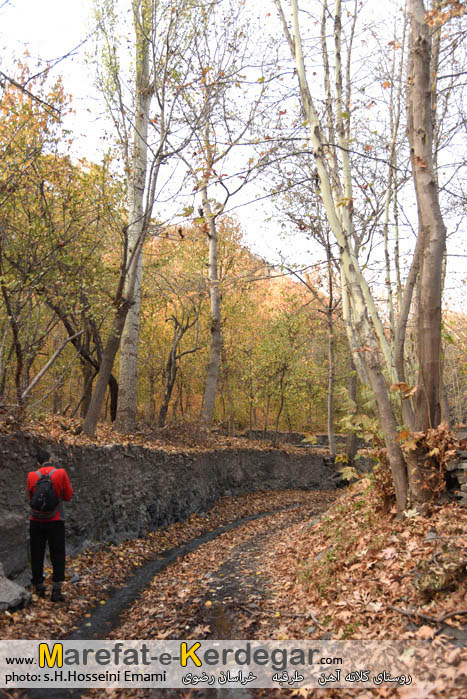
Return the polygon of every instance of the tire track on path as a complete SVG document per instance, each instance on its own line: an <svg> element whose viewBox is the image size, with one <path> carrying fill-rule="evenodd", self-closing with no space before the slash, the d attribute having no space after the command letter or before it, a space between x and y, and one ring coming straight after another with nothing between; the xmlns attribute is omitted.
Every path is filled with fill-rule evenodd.
<svg viewBox="0 0 467 699"><path fill-rule="evenodd" d="M152 638L189 639L214 638L218 639L242 638L241 628L233 623L234 617L240 614L242 607L252 602L253 597L260 599L267 596L267 581L260 573L258 561L266 542L285 528L314 514L307 505L266 515L258 521L249 521L211 541L199 546L189 554L181 558L154 579L141 596L124 614L122 625L111 632L111 638ZM228 614L221 614L227 604Z"/></svg>
<svg viewBox="0 0 467 699"><path fill-rule="evenodd" d="M244 633L246 626L235 622L243 605L260 605L251 599L254 594L260 602L267 594L266 580L261 580L254 563L261 555L265 542L293 523L315 516L325 511L335 496L328 493L322 498L316 490L310 493L310 504L297 503L268 512L245 516L195 538L180 546L169 550L140 568L127 582L125 587L116 590L106 603L93 609L89 618L63 640L86 640L112 638L227 638L254 637ZM160 591L161 578L176 580L179 588L184 584L184 573L188 579L193 580L193 570L198 582L191 594L172 599L174 606L170 607ZM103 696L106 690L62 689L49 689L46 694L40 690L30 690L27 695L31 699L44 699L49 696L58 699L77 699L82 696ZM154 690L155 694L148 694L151 690L114 689L111 696L174 696L183 696L176 690ZM148 621L156 623L142 634L140 628L134 621L135 617L144 619L148 606L160 610L151 614ZM206 559L208 570L202 578L198 558ZM161 623L170 630L160 633Z"/></svg>
<svg viewBox="0 0 467 699"><path fill-rule="evenodd" d="M104 639L118 624L121 614L130 606L157 575L177 560L184 557L201 546L232 530L236 529L248 522L264 518L270 516L276 512L286 511L295 508L294 504L273 512L269 512L252 515L239 519L193 539L178 547L170 549L157 558L144 565L126 582L125 586L115 591L105 604L92 609L90 618L71 633L63 640L81 640Z"/></svg>

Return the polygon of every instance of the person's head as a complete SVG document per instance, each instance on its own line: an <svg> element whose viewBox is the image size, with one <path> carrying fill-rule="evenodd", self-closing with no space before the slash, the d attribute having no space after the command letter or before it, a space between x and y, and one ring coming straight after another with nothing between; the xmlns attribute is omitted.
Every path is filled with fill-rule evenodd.
<svg viewBox="0 0 467 699"><path fill-rule="evenodd" d="M37 462L42 465L43 464L50 461L51 460L51 456L48 451L42 450L38 450L37 455Z"/></svg>

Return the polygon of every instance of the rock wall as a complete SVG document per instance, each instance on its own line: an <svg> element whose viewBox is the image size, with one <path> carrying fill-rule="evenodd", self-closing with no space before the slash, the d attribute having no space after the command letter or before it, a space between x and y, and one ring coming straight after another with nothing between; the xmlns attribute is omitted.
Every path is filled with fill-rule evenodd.
<svg viewBox="0 0 467 699"><path fill-rule="evenodd" d="M220 497L263 490L335 488L335 470L325 462L322 455L310 453L292 455L279 450L262 451L249 449L227 451L223 450L200 453L169 453L128 445L74 446L43 440L19 432L13 435L0 434L0 562L8 576L18 575L27 567L29 507L25 488L27 473L35 467L35 456L39 446L53 453L57 463L68 471L75 493L71 503L65 503L68 551L78 551L93 541L115 541L138 536L207 509Z"/></svg>
<svg viewBox="0 0 467 699"><path fill-rule="evenodd" d="M467 450L458 452L458 459L448 464L447 468L450 478L450 487L457 492L459 499L459 504L467 509ZM467 432L463 438L467 438Z"/></svg>

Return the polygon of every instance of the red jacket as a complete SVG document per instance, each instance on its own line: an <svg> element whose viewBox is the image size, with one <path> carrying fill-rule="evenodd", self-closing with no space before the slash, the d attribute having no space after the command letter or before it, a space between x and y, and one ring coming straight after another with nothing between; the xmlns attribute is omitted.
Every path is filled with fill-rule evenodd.
<svg viewBox="0 0 467 699"><path fill-rule="evenodd" d="M38 471L43 474L48 474L55 468L57 469L51 476L52 483L57 496L60 501L69 501L74 493L67 473L64 469L56 467L47 463L39 467L35 471L28 473L27 484L28 497L31 498L35 490L35 486L39 479ZM32 514L30 520L45 522L59 521L64 519L63 507L61 504L52 518L46 520L34 518Z"/></svg>

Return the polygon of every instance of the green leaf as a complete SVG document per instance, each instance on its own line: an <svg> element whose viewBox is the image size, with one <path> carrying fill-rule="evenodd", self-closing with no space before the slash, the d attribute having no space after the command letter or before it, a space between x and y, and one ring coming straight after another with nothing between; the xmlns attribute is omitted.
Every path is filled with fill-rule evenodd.
<svg viewBox="0 0 467 699"><path fill-rule="evenodd" d="M455 345L455 341L452 335L449 333L445 331L443 331L442 335L444 340L448 343L454 345Z"/></svg>

